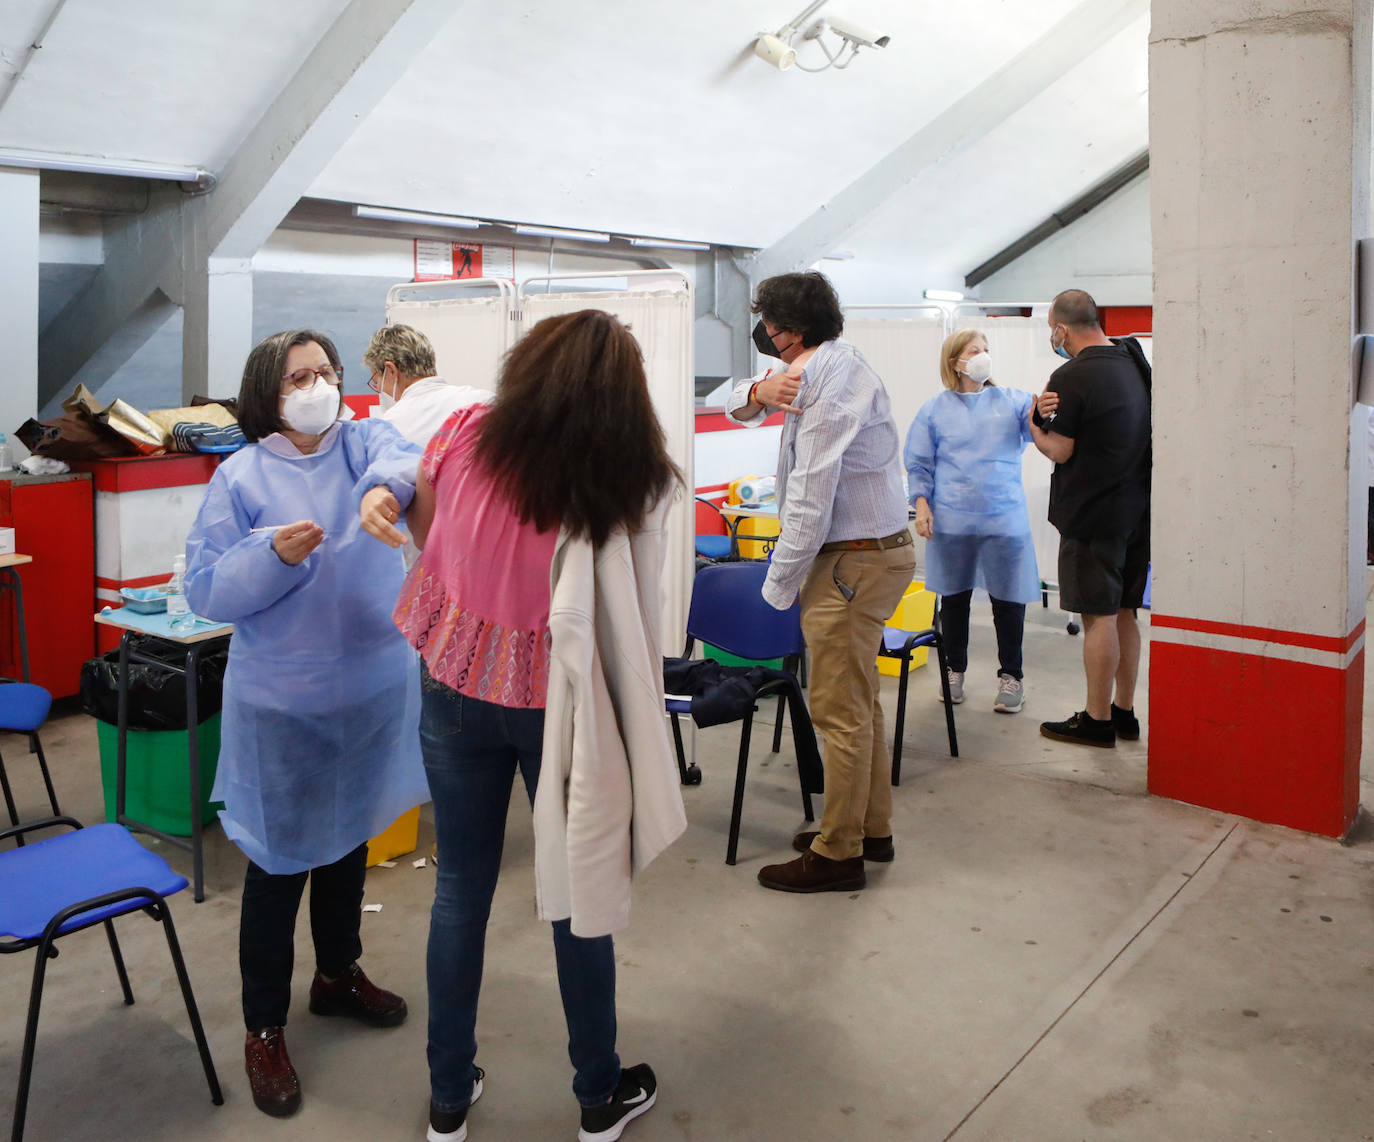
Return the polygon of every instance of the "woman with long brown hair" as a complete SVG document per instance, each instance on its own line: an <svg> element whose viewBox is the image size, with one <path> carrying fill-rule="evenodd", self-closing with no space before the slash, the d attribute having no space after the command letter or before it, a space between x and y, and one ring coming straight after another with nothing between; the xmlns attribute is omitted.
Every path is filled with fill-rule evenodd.
<svg viewBox="0 0 1374 1142"><path fill-rule="evenodd" d="M639 346L625 325L602 311L588 310L542 320L510 351L494 402L457 411L428 445L408 522L422 553L396 606L397 623L424 659L421 743L434 804L438 868L428 952L431 1094L429 1140L462 1142L467 1109L483 1090L475 1034L486 925L499 871L508 803L517 768L534 808L540 914L551 921L583 1142L609 1142L655 1102L656 1080L647 1064L622 1069L616 1050L615 973L611 933L628 921L628 878L686 827L674 764L664 729L658 620L664 518L680 482L651 402Z"/></svg>

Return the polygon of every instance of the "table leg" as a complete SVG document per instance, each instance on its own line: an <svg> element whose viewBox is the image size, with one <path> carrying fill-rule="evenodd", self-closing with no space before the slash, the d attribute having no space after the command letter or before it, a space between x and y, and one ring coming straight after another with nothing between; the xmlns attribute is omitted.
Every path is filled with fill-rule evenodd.
<svg viewBox="0 0 1374 1142"><path fill-rule="evenodd" d="M185 669L188 746L190 785L194 899L198 903L204 901L204 888L201 809L201 778L198 733L198 665L200 653L200 644L193 644L187 649Z"/></svg>
<svg viewBox="0 0 1374 1142"><path fill-rule="evenodd" d="M30 663L22 589L22 581L16 568L11 567L3 569L15 596L15 608L17 629L20 651L22 680L27 683L31 681Z"/></svg>
<svg viewBox="0 0 1374 1142"><path fill-rule="evenodd" d="M117 679L117 733L115 799L115 820L121 823L124 819L126 806L126 783L128 716L128 681L130 632L125 632L120 640Z"/></svg>

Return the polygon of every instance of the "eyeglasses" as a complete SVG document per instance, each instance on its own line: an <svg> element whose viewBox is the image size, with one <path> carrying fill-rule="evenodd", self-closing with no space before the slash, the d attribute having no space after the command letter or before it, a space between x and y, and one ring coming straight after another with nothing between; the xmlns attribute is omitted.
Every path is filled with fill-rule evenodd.
<svg viewBox="0 0 1374 1142"><path fill-rule="evenodd" d="M371 373L367 383L368 387L374 392L381 393L381 379L382 373L375 371Z"/></svg>
<svg viewBox="0 0 1374 1142"><path fill-rule="evenodd" d="M298 390L304 390L312 386L317 378L331 385L337 385L341 383L343 375L343 366L336 367L328 364L317 368L304 368L296 370L282 377L283 387L289 387Z"/></svg>

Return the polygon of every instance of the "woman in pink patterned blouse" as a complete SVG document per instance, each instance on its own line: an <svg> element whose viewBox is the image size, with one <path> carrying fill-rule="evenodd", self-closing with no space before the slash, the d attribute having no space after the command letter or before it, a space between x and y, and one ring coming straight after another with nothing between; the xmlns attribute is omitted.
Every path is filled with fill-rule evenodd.
<svg viewBox="0 0 1374 1142"><path fill-rule="evenodd" d="M493 403L457 410L428 445L408 522L422 553L397 603L396 622L423 659L421 744L434 803L438 864L428 955L431 1142L462 1142L467 1108L481 1094L483 1071L475 1065L475 1026L486 926L500 865L507 808L517 767L532 802L538 778L550 665L550 568L560 528L600 545L619 527L633 529L679 478L651 403L638 344L625 326L602 311L588 310L541 321L509 352ZM625 1123L654 1104L656 1080L646 1064L622 1069L616 1050L615 976L612 937L580 938L564 919L552 925L583 1139L617 1138Z"/></svg>

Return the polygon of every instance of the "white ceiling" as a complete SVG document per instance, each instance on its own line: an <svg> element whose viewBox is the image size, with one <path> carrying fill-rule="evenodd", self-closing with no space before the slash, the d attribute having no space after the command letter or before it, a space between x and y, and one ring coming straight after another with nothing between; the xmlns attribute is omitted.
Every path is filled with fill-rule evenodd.
<svg viewBox="0 0 1374 1142"><path fill-rule="evenodd" d="M747 53L753 36L793 18L804 0L468 0L306 190L312 196L482 217L756 246L774 241L1060 20L1078 0L961 0L957 7L920 0L831 0L823 14L844 16L892 36L886 50L865 52L845 71L779 73ZM221 168L348 0L69 0L0 115L0 145ZM859 253L964 273L1146 145L1146 20L1114 39L1085 51L1084 62L1024 109L911 183L845 244ZM56 0L6 0L0 13L1 87Z"/></svg>

